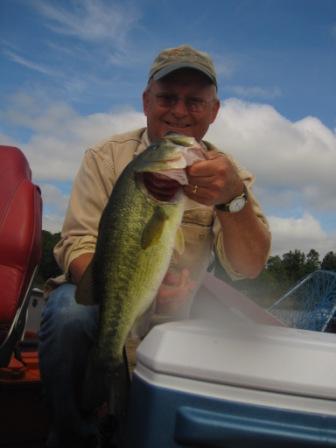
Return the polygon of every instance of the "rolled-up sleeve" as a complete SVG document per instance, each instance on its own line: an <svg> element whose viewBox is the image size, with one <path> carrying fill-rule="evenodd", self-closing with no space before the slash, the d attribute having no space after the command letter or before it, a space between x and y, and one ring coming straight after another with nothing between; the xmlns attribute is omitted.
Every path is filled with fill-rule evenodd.
<svg viewBox="0 0 336 448"><path fill-rule="evenodd" d="M218 258L222 266L225 270L232 280L237 280L245 278L244 276L234 270L231 265L229 261L225 252L225 246L223 240L223 234L221 231L221 226L218 218L215 218L214 224L215 244L215 251ZM255 178L249 171L244 168L240 167L236 161L232 157L228 156L230 159L237 167L239 175L246 186L248 190L249 200L252 204L253 209L256 215L263 225L269 230L269 225L267 220L262 211L259 203L256 199L251 189L254 182Z"/></svg>
<svg viewBox="0 0 336 448"><path fill-rule="evenodd" d="M97 239L99 221L103 210L111 193L115 179L115 175L113 164L99 153L93 149L88 149L85 154L78 172L75 178L66 214L61 235L61 239L55 247L54 250L55 259L65 274L67 274L71 263L74 259L85 253L94 253Z"/></svg>

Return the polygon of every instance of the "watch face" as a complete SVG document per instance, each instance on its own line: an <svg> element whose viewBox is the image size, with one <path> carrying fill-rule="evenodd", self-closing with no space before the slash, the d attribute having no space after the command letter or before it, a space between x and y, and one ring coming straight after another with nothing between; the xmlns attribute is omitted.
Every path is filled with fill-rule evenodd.
<svg viewBox="0 0 336 448"><path fill-rule="evenodd" d="M233 200L232 200L229 206L229 209L231 213L233 213L238 212L244 208L246 201L247 200L243 197L239 197Z"/></svg>

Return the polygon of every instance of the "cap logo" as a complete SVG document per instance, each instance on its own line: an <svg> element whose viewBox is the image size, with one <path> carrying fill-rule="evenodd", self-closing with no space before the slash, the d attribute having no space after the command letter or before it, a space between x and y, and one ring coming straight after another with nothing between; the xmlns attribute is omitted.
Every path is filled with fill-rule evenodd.
<svg viewBox="0 0 336 448"><path fill-rule="evenodd" d="M183 49L175 48L177 49L173 49L169 51L167 51L167 56L177 56L185 54L185 50Z"/></svg>

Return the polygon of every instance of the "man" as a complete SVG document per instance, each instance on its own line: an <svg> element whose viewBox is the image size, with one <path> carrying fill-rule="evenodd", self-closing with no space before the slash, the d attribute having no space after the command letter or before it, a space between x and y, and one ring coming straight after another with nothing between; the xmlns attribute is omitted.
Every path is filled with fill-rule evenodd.
<svg viewBox="0 0 336 448"><path fill-rule="evenodd" d="M262 270L268 255L270 244L270 236L266 221L250 189L252 178L247 171L239 168L233 159L202 140L210 125L216 118L220 105L217 95L217 80L214 66L209 56L188 46L182 46L177 48L164 50L156 58L150 70L148 84L143 94L143 107L147 120L147 128L115 136L87 151L75 180L62 232L62 239L55 248L55 255L66 276L66 282L51 292L42 320L40 335L40 366L53 421L52 431L48 442L50 447L81 446L97 431L92 416L85 416L80 411L77 400L86 365L88 353L96 335L98 311L97 306L87 307L79 305L74 300L75 289L94 253L100 217L118 177L127 164L151 143L171 131L195 137L204 146L206 158L188 168L188 185L184 187L185 194L189 198L182 225L185 242L185 252L180 255L174 255L169 269L146 320L147 324L139 330L141 337L149 329L148 322L155 322L155 316L162 314L174 318L187 317L190 308L192 295L208 265L211 250L215 248L219 260L232 278L255 277ZM173 195L177 187L176 181L153 175L147 178L147 185L153 194L163 200Z"/></svg>

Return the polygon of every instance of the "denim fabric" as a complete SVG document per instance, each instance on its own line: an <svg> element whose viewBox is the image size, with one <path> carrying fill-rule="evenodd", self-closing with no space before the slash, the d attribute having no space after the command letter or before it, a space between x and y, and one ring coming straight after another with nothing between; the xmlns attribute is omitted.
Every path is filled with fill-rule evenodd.
<svg viewBox="0 0 336 448"><path fill-rule="evenodd" d="M83 381L89 352L97 335L98 323L98 306L86 306L77 304L74 297L76 286L67 283L54 290L50 295L43 313L39 335L39 350L41 377L45 392L47 403L50 413L52 427L48 441L47 446L51 448L70 446L85 446L80 442L97 435L97 428L94 416L82 413L80 407L81 386Z"/></svg>

